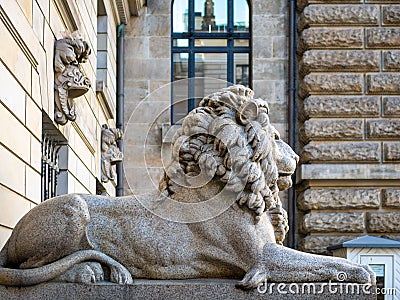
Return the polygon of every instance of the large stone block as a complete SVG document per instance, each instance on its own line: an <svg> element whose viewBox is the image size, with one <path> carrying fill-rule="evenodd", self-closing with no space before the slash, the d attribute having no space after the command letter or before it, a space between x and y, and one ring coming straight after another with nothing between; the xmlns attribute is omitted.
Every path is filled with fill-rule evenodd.
<svg viewBox="0 0 400 300"><path fill-rule="evenodd" d="M371 138L399 138L400 136L400 119L383 119L379 120L368 120L367 123L367 136Z"/></svg>
<svg viewBox="0 0 400 300"><path fill-rule="evenodd" d="M361 93L363 86L363 78L361 74L320 74L312 73L305 76L302 82L301 87L301 91L303 96L307 96L309 94L314 94L318 93L325 94L354 94Z"/></svg>
<svg viewBox="0 0 400 300"><path fill-rule="evenodd" d="M127 145L161 145L161 124L136 123L131 118L131 123L127 123L126 128L126 133L124 137L124 143Z"/></svg>
<svg viewBox="0 0 400 300"><path fill-rule="evenodd" d="M253 36L256 37L260 36L264 36L267 31L269 36L285 36L286 33L287 17L286 15L277 15L273 16L265 14L254 14L252 19L253 23L258 25L254 27Z"/></svg>
<svg viewBox="0 0 400 300"><path fill-rule="evenodd" d="M149 54L150 58L169 58L170 60L171 54L171 42L170 37L150 37L149 42Z"/></svg>
<svg viewBox="0 0 400 300"><path fill-rule="evenodd" d="M131 58L137 59L140 58L146 59L149 58L149 37L144 37L140 36L142 37L129 37L125 38L125 49L129 49L129 51L125 51L125 57L124 55L125 60L129 60Z"/></svg>
<svg viewBox="0 0 400 300"><path fill-rule="evenodd" d="M2 159L2 165L0 169L0 177L2 180L2 185L5 186L21 195L24 195L26 183L25 182L25 165L20 159L7 149L0 144L0 156Z"/></svg>
<svg viewBox="0 0 400 300"><path fill-rule="evenodd" d="M275 58L280 58L287 59L288 55L288 37L286 36L275 36L277 37L273 37L272 42L273 40L273 51L272 56Z"/></svg>
<svg viewBox="0 0 400 300"><path fill-rule="evenodd" d="M130 67L125 69L125 74L126 78L134 78L141 81L148 80L164 80L170 77L170 64L171 64L170 60L165 58L161 58L155 59L156 58L148 59L136 59L133 58L129 59L125 59L125 64L130 65Z"/></svg>
<svg viewBox="0 0 400 300"><path fill-rule="evenodd" d="M308 28L303 30L301 34L300 44L299 51L315 48L339 48L337 49L349 48L353 49L362 48L363 44L363 28Z"/></svg>
<svg viewBox="0 0 400 300"><path fill-rule="evenodd" d="M340 48L338 49L347 48L362 48L363 44L363 28L308 28L303 30L301 34L301 40L299 50L301 51L314 48Z"/></svg>
<svg viewBox="0 0 400 300"><path fill-rule="evenodd" d="M304 180L377 180L400 180L400 164L395 164L357 163L320 163L316 164L301 164L297 173L297 182Z"/></svg>
<svg viewBox="0 0 400 300"><path fill-rule="evenodd" d="M282 59L277 59L271 58L273 59L258 59L254 60L253 66L254 78L257 80L285 80L286 76L285 69L287 62Z"/></svg>
<svg viewBox="0 0 400 300"><path fill-rule="evenodd" d="M361 51L351 50L309 50L304 53L301 63L301 72L320 71L348 70L367 71L379 71L380 63L380 52L376 51L360 50Z"/></svg>
<svg viewBox="0 0 400 300"><path fill-rule="evenodd" d="M393 50L389 50L387 51L383 51L383 66L384 70L399 70L400 68L400 51Z"/></svg>
<svg viewBox="0 0 400 300"><path fill-rule="evenodd" d="M125 103L130 102L138 102L142 100L148 96L149 94L149 84L148 80L136 80L132 80L125 78L124 82L125 102Z"/></svg>
<svg viewBox="0 0 400 300"><path fill-rule="evenodd" d="M150 123L154 122L159 124L169 122L170 120L170 101L152 101L151 96L146 99L136 103L132 102L127 102L133 105L129 108L130 112L129 121L131 123L144 123L148 122Z"/></svg>
<svg viewBox="0 0 400 300"><path fill-rule="evenodd" d="M7 147L18 157L26 163L29 163L30 159L30 133L27 128L20 123L4 106L0 104L0 113L2 121L3 127L0 133L0 137L1 143Z"/></svg>
<svg viewBox="0 0 400 300"><path fill-rule="evenodd" d="M400 232L400 212L368 212L367 215L367 227L369 232L383 233L387 233Z"/></svg>
<svg viewBox="0 0 400 300"><path fill-rule="evenodd" d="M26 173L25 182L26 180L25 192L24 196L29 200L32 202L36 203L40 203L41 199L41 173L33 169L28 166L26 166Z"/></svg>
<svg viewBox="0 0 400 300"><path fill-rule="evenodd" d="M3 105L9 109L22 123L25 123L26 109L25 104L26 98L26 94L25 92L18 82L13 76L11 72L0 62L0 86L1 94L0 99L2 103L0 110L4 110ZM3 124L8 122L3 119ZM5 118L4 112L1 118Z"/></svg>
<svg viewBox="0 0 400 300"><path fill-rule="evenodd" d="M131 18L126 30L126 37L141 36L147 37L150 36L165 36L165 37L170 35L170 28L171 22L170 15L166 14L144 14L138 17Z"/></svg>
<svg viewBox="0 0 400 300"><path fill-rule="evenodd" d="M39 172L41 172L42 166L42 159L41 161L42 155L42 145L41 141L36 138L32 135L31 134L30 141L30 153L31 151L30 160L30 166L34 169Z"/></svg>
<svg viewBox="0 0 400 300"><path fill-rule="evenodd" d="M148 192L153 192L158 190L158 185L163 175L164 169L161 167L148 167L150 166L143 167L139 167L130 165L130 166L125 167L125 174L129 187L133 192L134 194L138 194L138 191L142 190L146 190Z"/></svg>
<svg viewBox="0 0 400 300"><path fill-rule="evenodd" d="M378 24L380 11L379 6L375 5L310 5L303 10L303 23L307 25L373 25Z"/></svg>
<svg viewBox="0 0 400 300"><path fill-rule="evenodd" d="M327 299L338 300L354 300L359 299L372 300L377 298L374 292L375 286L368 286L368 288L361 284L356 286L352 283L350 288L345 288L345 282L339 283L343 285L343 292L332 293L339 290L339 285L335 285L330 288L327 283L313 283L312 286L292 283L273 284L269 282L265 293L259 293L256 289L249 291L245 291L235 288L236 280L212 279L172 280L139 280L130 285L104 284L95 284L91 285L83 284L59 283L47 283L31 287L20 288L16 287L8 287L0 286L0 298L11 300L51 299L66 300L74 299L87 300L130 299L136 299L140 300L149 299L159 300L170 299L182 300L187 299L199 300L218 299L230 299L235 300L258 299L292 300L305 298L311 300ZM357 289L361 293L356 293Z"/></svg>
<svg viewBox="0 0 400 300"><path fill-rule="evenodd" d="M354 239L354 236L345 236L341 235L339 236L308 236L301 240L299 244L299 250L313 253L322 254L329 254L327 247L347 241Z"/></svg>
<svg viewBox="0 0 400 300"><path fill-rule="evenodd" d="M273 41L272 37L266 36L268 37L258 37L252 41L252 51L253 58L260 59L270 58L272 57L273 49Z"/></svg>
<svg viewBox="0 0 400 300"><path fill-rule="evenodd" d="M387 207L400 208L400 189L384 189L382 195L382 202L383 206Z"/></svg>
<svg viewBox="0 0 400 300"><path fill-rule="evenodd" d="M0 186L0 205L2 208L0 211L0 223L12 229L22 217L30 210L31 206L28 200L9 189L2 186Z"/></svg>
<svg viewBox="0 0 400 300"><path fill-rule="evenodd" d="M333 2L330 0L297 0L297 9L301 10L305 8L308 5L323 5L330 4ZM335 0L335 3L342 4L348 4L355 3L359 3L359 1L351 0ZM369 1L372 2L374 1Z"/></svg>
<svg viewBox="0 0 400 300"><path fill-rule="evenodd" d="M307 117L336 117L340 116L344 117L367 116L379 116L379 105L380 101L379 97L369 96L309 96L303 102L303 109L302 113ZM400 113L400 97L399 99L399 115Z"/></svg>
<svg viewBox="0 0 400 300"><path fill-rule="evenodd" d="M306 121L301 131L301 137L304 142L312 140L325 140L340 139L338 140L347 139L362 139L364 130L364 121L355 119L328 119L311 119Z"/></svg>
<svg viewBox="0 0 400 300"><path fill-rule="evenodd" d="M276 1L270 1L256 0L258 1L253 1L252 4L253 14L257 14L276 15L285 14L287 11L287 2L285 1L280 0Z"/></svg>
<svg viewBox="0 0 400 300"><path fill-rule="evenodd" d="M383 97L383 112L385 116L400 116L400 97L396 96L392 96L390 97Z"/></svg>
<svg viewBox="0 0 400 300"><path fill-rule="evenodd" d="M382 7L383 15L383 23L386 24L391 24L395 25L400 24L400 5L388 5Z"/></svg>
<svg viewBox="0 0 400 300"><path fill-rule="evenodd" d="M397 73L387 73L383 74L367 74L366 78L367 86L367 92L371 94L396 94L400 93L400 75Z"/></svg>
<svg viewBox="0 0 400 300"><path fill-rule="evenodd" d="M33 0L32 5L32 18L33 22L32 23L32 27L40 43L43 44L43 39L44 31L43 26L44 28L44 17L42 12L37 2Z"/></svg>
<svg viewBox="0 0 400 300"><path fill-rule="evenodd" d="M400 142L385 142L384 145L384 161L400 161Z"/></svg>
<svg viewBox="0 0 400 300"><path fill-rule="evenodd" d="M301 156L304 162L311 161L355 161L376 162L380 160L380 147L379 143L375 142L312 142L303 147L303 152Z"/></svg>
<svg viewBox="0 0 400 300"><path fill-rule="evenodd" d="M145 145L132 145L124 149L124 166L128 168L134 167L134 168L157 167L162 167L168 165L165 160L169 158L169 157L162 156L161 151L161 146L149 145L143 146ZM163 147L169 147L168 145ZM167 151L168 149L163 150Z"/></svg>
<svg viewBox="0 0 400 300"><path fill-rule="evenodd" d="M161 14L170 14L171 12L171 3L167 1L161 0L151 0L153 1L149 1L149 3L146 3L147 9L147 14L154 14L152 15Z"/></svg>
<svg viewBox="0 0 400 300"><path fill-rule="evenodd" d="M399 40L400 32L400 28L367 28L366 31L366 37L367 47L372 48L398 48L400 45L400 38Z"/></svg>
<svg viewBox="0 0 400 300"><path fill-rule="evenodd" d="M340 232L363 232L365 228L364 227L364 213L358 213L354 212L348 213L343 212L325 213L316 213L312 212L304 216L302 224L301 229L303 233L308 233L313 232L317 233Z"/></svg>
<svg viewBox="0 0 400 300"><path fill-rule="evenodd" d="M26 99L26 126L36 137L39 141L42 137L42 111L31 98L27 96Z"/></svg>
<svg viewBox="0 0 400 300"><path fill-rule="evenodd" d="M379 199L380 191L377 189L308 189L299 196L297 201L299 209L305 211L321 209L349 209L372 208L378 208L380 203L380 197Z"/></svg>

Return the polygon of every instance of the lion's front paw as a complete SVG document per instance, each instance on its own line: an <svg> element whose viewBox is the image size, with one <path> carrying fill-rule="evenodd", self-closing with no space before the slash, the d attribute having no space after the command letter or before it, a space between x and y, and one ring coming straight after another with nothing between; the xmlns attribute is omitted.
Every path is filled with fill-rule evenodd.
<svg viewBox="0 0 400 300"><path fill-rule="evenodd" d="M256 266L249 270L246 274L242 280L237 282L236 285L237 288L246 289L244 290L252 289L256 288L261 284L267 279L267 272L263 266Z"/></svg>
<svg viewBox="0 0 400 300"><path fill-rule="evenodd" d="M119 284L131 284L133 283L133 279L130 273L125 267L121 265L117 266L118 265L114 265L110 267L110 281Z"/></svg>
<svg viewBox="0 0 400 300"><path fill-rule="evenodd" d="M371 268L369 267L371 266L364 264L366 265L362 265L363 268L369 273L370 277L370 283L375 284L376 284L376 275L374 271L373 272Z"/></svg>

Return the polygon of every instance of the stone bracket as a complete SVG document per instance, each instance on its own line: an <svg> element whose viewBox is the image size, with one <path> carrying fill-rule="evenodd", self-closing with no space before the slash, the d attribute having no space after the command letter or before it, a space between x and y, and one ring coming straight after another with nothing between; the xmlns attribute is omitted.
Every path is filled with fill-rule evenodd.
<svg viewBox="0 0 400 300"><path fill-rule="evenodd" d="M69 121L75 121L76 117L74 99L83 95L87 92L91 86L91 83L88 77L84 75L84 73L80 64L86 62L91 52L91 50L88 43L81 38L77 32L71 34L67 33L63 39L60 39L55 42L54 69L55 75L55 122L61 125L65 125Z"/></svg>

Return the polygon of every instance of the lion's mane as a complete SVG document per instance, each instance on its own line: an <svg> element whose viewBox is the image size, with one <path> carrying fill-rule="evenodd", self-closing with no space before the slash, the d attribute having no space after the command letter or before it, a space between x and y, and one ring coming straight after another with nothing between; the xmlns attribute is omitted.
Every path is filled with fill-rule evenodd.
<svg viewBox="0 0 400 300"><path fill-rule="evenodd" d="M179 184L174 178L192 177L197 176L203 171L211 177L225 184L224 188L237 194L236 202L240 205L244 205L255 213L256 221L264 211L279 209L279 214L285 215L287 213L281 207L277 185L278 169L274 159L274 129L270 124L268 114L269 110L268 105L264 100L253 98L254 92L249 88L239 85L235 85L204 97L197 108L191 111L184 119L181 128L177 130L172 141L172 160L179 163L171 163L167 168L160 185L160 192L172 197ZM281 231L278 235L283 236L278 240L283 240L287 230L287 226L273 222L275 229Z"/></svg>

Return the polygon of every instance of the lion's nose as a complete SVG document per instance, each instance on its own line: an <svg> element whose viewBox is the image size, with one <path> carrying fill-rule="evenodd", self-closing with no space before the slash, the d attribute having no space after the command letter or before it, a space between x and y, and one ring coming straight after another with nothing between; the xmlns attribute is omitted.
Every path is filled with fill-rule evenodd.
<svg viewBox="0 0 400 300"><path fill-rule="evenodd" d="M296 163L296 165L299 161L299 157L295 152L293 158L295 159Z"/></svg>

